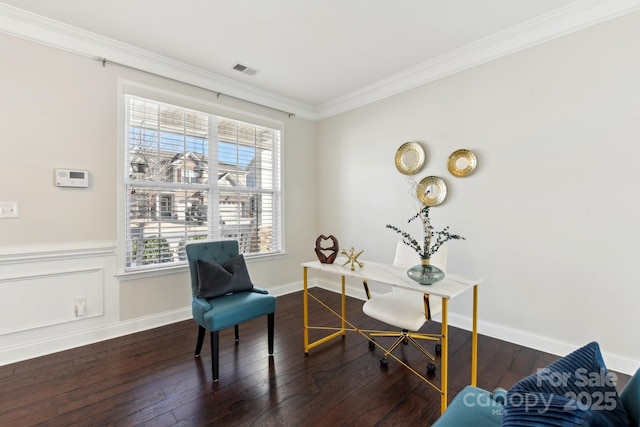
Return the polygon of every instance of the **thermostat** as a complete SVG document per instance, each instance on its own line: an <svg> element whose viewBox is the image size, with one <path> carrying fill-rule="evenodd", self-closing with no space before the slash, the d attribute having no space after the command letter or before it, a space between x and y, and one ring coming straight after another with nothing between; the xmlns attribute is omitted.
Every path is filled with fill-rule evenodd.
<svg viewBox="0 0 640 427"><path fill-rule="evenodd" d="M85 187L85 188L89 186L89 172L85 170L65 169L55 168L55 185L59 187Z"/></svg>

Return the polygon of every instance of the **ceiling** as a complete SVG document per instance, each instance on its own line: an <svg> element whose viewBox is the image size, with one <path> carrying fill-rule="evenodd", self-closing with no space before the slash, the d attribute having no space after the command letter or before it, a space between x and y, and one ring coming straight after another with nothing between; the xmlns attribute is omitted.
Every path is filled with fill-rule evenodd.
<svg viewBox="0 0 640 427"><path fill-rule="evenodd" d="M263 97L273 96L279 100L279 105L290 103L293 108L318 112L377 89L377 98L402 90L401 80L413 77L404 87L423 83L427 77L416 80L415 74L442 64L445 58L461 58L461 53L500 40L504 53L488 55L487 60L518 50L505 44L508 37L543 26L556 19L581 12L595 4L620 2L615 0L426 0L77 0L2 0L5 4L159 55L209 74L224 83L234 82L249 91L256 89ZM251 75L234 70L236 63L257 71Z"/></svg>

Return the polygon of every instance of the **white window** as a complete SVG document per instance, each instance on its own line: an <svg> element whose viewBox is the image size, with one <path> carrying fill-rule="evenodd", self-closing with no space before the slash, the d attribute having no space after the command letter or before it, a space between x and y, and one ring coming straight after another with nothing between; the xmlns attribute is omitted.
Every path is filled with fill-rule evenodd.
<svg viewBox="0 0 640 427"><path fill-rule="evenodd" d="M248 256L281 252L281 215L280 130L133 95L124 95L125 127L124 163L126 167L123 216L124 268L129 271L177 265L186 263L185 246L188 241L202 239L233 238L239 241L241 252Z"/></svg>

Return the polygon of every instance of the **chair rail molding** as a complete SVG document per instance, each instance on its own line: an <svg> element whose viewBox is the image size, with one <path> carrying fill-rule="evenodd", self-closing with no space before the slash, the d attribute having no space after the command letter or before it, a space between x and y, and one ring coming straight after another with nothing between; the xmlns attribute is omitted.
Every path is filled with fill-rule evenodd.
<svg viewBox="0 0 640 427"><path fill-rule="evenodd" d="M100 242L85 242L63 243L0 247L0 266L19 263L50 261L115 255L116 251L116 242L102 241Z"/></svg>

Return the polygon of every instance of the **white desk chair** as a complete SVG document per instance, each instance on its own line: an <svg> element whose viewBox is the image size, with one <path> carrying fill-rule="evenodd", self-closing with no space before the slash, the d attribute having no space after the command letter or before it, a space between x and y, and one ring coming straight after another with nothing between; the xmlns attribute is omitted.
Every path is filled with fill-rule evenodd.
<svg viewBox="0 0 640 427"><path fill-rule="evenodd" d="M386 351L380 360L381 366L387 366L388 362L387 358L401 343L406 344L411 343L431 360L427 365L427 373L435 373L434 356L422 347L418 340L425 340L438 342L440 338L440 334L425 334L417 332L433 316L441 311L441 298L424 294L423 298L416 292L404 289L393 287L391 292L378 295L371 295L366 281L363 282L368 300L363 304L363 312L370 317L400 329L398 332L384 331L375 331L370 333L370 337L396 337L394 344ZM420 263L420 258L414 250L400 241L397 245L394 265L409 268ZM446 272L447 248L444 244L430 260L432 264ZM376 345L370 341L369 345L371 349L375 349ZM439 342L436 347L436 354L439 354ZM428 286L425 286L425 292L428 292Z"/></svg>

